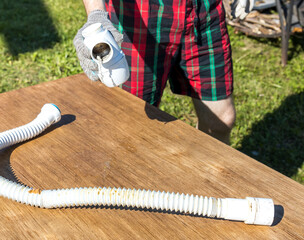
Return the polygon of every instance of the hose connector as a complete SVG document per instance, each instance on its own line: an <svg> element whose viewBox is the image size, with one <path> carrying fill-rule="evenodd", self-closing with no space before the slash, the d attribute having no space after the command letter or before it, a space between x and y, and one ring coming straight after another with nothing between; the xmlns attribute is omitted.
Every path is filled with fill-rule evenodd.
<svg viewBox="0 0 304 240"><path fill-rule="evenodd" d="M250 217L245 221L246 224L267 225L271 226L274 220L274 204L272 199L262 198L256 198L248 197L246 198L249 204Z"/></svg>
<svg viewBox="0 0 304 240"><path fill-rule="evenodd" d="M272 225L274 218L274 204L272 199L262 198L256 198L248 197L245 199L241 199L229 198L221 199L221 212L219 212L217 217L223 218L229 220L243 221L247 224L264 225L268 225L268 226Z"/></svg>
<svg viewBox="0 0 304 240"><path fill-rule="evenodd" d="M59 108L54 104L50 103L46 103L42 108L41 111L37 117L37 118L41 118L47 120L50 125L59 122L61 118L61 112Z"/></svg>
<svg viewBox="0 0 304 240"><path fill-rule="evenodd" d="M113 36L108 30L102 27L101 23L97 23L90 25L81 32L84 38L84 43L88 48L90 52L92 60L96 62L98 66L98 76L101 82L105 84L108 87L114 87L124 83L129 78L130 74L129 67L125 55L121 49L118 45Z"/></svg>

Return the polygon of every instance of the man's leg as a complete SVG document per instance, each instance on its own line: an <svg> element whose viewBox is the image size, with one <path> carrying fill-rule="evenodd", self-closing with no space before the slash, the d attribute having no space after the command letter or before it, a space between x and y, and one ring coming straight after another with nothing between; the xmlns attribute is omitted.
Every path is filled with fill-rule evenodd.
<svg viewBox="0 0 304 240"><path fill-rule="evenodd" d="M176 64L170 74L170 86L173 93L187 95L197 99L193 99L198 118L198 128L208 134L228 144L229 144L229 136L235 120L235 110L232 97L233 87L233 76L231 50L230 43L225 21L225 12L221 1L213 0L203 1L198 5L193 5L197 1L187 0L187 11L185 27L179 59L177 59Z"/></svg>
<svg viewBox="0 0 304 240"><path fill-rule="evenodd" d="M198 122L197 127L198 129L227 144L229 144L231 130L235 121L236 114L232 96L231 95L227 98L222 100L214 101L202 101L198 99L192 98L197 116L198 118Z"/></svg>

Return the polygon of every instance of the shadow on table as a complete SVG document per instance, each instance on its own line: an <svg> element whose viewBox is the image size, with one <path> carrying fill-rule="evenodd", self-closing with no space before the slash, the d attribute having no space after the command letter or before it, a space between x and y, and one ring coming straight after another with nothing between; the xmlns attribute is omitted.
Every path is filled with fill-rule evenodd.
<svg viewBox="0 0 304 240"><path fill-rule="evenodd" d="M279 224L283 218L284 214L284 210L283 206L279 205L275 205L274 208L274 220L272 225L270 226L275 226Z"/></svg>
<svg viewBox="0 0 304 240"><path fill-rule="evenodd" d="M162 111L156 107L147 103L145 103L145 112L150 119L155 119L162 122L169 122L177 120L177 118L173 117L173 116L167 113Z"/></svg>
<svg viewBox="0 0 304 240"><path fill-rule="evenodd" d="M107 209L111 210L130 211L138 211L149 212L167 214L179 215L184 216L188 216L198 218L205 218L214 220L218 220L222 221L223 219L221 218L211 217L190 213L192 214L173 210L173 211L169 210L153 209L145 207L136 207L128 206L130 207L125 206L99 205L98 206L94 205L88 205L86 206L80 206L66 207L67 209L69 208L84 209ZM271 226L275 226L279 224L282 220L284 215L284 210L283 206L279 205L275 205L274 208L274 218L273 222ZM226 220L224 221L240 222L242 221L229 220Z"/></svg>
<svg viewBox="0 0 304 240"><path fill-rule="evenodd" d="M279 108L278 108L271 113L265 115L264 119L252 126L252 133L244 138L241 145L242 147L238 149L242 152L280 172L289 177L293 176L302 165L304 161L304 150L303 146L304 140L304 92L292 95L286 98Z"/></svg>
<svg viewBox="0 0 304 240"><path fill-rule="evenodd" d="M0 7L1 11L0 18L0 34L3 34L11 55L17 55L20 53L31 52L39 48L49 48L53 46L55 42L59 42L59 37L51 17L48 13L47 8L42 0L30 0L32 1L24 0L13 1L7 0L0 0Z"/></svg>
<svg viewBox="0 0 304 240"><path fill-rule="evenodd" d="M27 142L27 141L20 143L4 149L0 151L0 176L4 177L5 178L14 182L19 182L18 176L16 176L16 174L13 169L10 162L11 155L15 149L19 147L21 145ZM33 139L38 138L53 131L54 130L64 125L70 124L72 122L76 119L75 115L66 114L62 116L60 121L55 124L51 126L46 130L35 138L28 140L29 141L33 140Z"/></svg>

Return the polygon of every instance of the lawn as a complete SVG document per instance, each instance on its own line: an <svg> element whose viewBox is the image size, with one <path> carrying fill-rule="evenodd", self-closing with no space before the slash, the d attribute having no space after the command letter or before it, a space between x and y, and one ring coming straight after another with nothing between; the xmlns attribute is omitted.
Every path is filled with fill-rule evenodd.
<svg viewBox="0 0 304 240"><path fill-rule="evenodd" d="M237 113L236 123L231 135L231 146L237 149L301 183L304 184L304 47L304 34L291 37L289 48L289 59L287 67L282 67L280 63L281 54L280 39L269 40L247 37L241 34L235 34L232 28L228 27L233 51L235 85L234 96ZM0 93L20 88L82 72L78 62L72 42L74 35L86 20L86 16L81 0L62 1L58 0L23 0L15 1L1 0L0 5L1 12L0 19ZM167 86L159 108L195 127L196 119L191 101L188 97L173 95Z"/></svg>

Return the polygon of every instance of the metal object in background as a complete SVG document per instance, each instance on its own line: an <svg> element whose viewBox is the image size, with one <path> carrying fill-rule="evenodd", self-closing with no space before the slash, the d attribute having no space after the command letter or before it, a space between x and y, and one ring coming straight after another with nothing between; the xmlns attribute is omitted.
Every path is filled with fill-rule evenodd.
<svg viewBox="0 0 304 240"><path fill-rule="evenodd" d="M283 66L286 66L288 59L288 45L291 34L299 32L303 32L304 22L304 0L256 0L255 5L252 12L243 20L236 19L232 19L231 14L230 15L231 9L228 0L223 0L226 12L227 23L235 28L236 31L240 31L250 36L266 38L276 38L281 37L281 62ZM264 9L265 10L276 7L278 14L273 14L265 13Z"/></svg>
<svg viewBox="0 0 304 240"><path fill-rule="evenodd" d="M304 0L300 0L302 1L298 2L296 8L297 6L297 15L299 22L301 25L302 26L304 27Z"/></svg>
<svg viewBox="0 0 304 240"><path fill-rule="evenodd" d="M290 3L285 5L282 0L276 0L276 4L277 10L279 14L281 29L281 36L282 40L281 41L281 46L282 56L281 58L283 67L284 66L286 66L288 58L288 48L290 35L291 27L292 16L293 14L293 9L295 1L294 0L290 0Z"/></svg>

